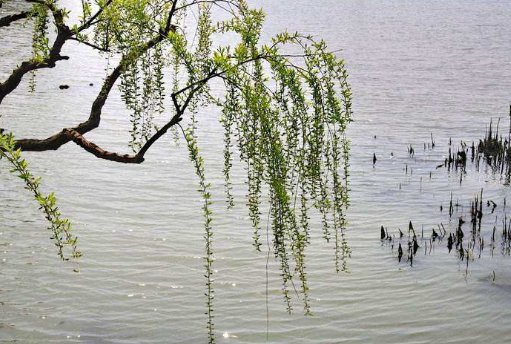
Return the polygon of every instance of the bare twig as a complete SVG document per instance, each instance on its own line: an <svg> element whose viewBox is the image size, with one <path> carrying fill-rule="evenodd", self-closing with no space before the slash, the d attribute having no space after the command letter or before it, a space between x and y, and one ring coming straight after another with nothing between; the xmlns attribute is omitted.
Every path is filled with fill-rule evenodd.
<svg viewBox="0 0 511 344"><path fill-rule="evenodd" d="M83 40L81 40L75 37L70 37L69 40L73 40L90 47L96 50L104 52L110 52L110 50L108 49L103 48L96 45Z"/></svg>

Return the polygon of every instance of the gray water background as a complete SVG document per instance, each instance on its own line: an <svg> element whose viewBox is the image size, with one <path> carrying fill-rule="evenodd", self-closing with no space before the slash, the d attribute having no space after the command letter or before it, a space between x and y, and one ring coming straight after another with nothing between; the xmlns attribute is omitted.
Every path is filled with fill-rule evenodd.
<svg viewBox="0 0 511 344"><path fill-rule="evenodd" d="M427 231L440 222L449 225L449 218L438 207L449 203L450 193L465 204L484 186L485 196L498 201L509 195L509 188L489 173L470 173L460 187L458 175L435 169L447 153L449 139L470 141L481 138L490 119L502 118L506 124L511 94L511 2L502 0L466 0L422 1L400 0L361 0L257 1L267 12L265 38L287 28L323 37L346 61L353 89L355 121L347 133L351 142L351 199L347 237L354 254L349 262L350 274L335 274L332 249L317 234L307 254L313 317L302 317L299 300L292 315L287 314L281 297L278 267L271 259L269 267L269 328L266 306L266 254L253 252L251 230L242 196L246 194L242 167L235 174L236 209L225 211L221 173L222 136L217 113L201 113L200 146L206 159L208 178L214 185L216 278L215 321L219 343L259 343L267 341L274 343L511 343L511 259L486 256L472 264L469 272L441 245L431 255L418 257L412 269L405 263L398 264L394 253L379 241L379 227L383 224L391 230L406 229L410 220ZM176 147L169 136L154 146L141 166L127 166L99 160L70 143L56 152L25 154L34 173L43 177L44 191L56 191L63 214L72 220L84 256L78 264L59 262L47 231L45 220L18 179L6 173L6 164L0 164L0 343L205 343L205 310L201 205L195 177L184 146ZM63 51L72 58L38 74L36 94L28 94L28 80L2 103L0 124L20 136L43 137L85 119L105 73L105 62L89 49L70 44ZM101 128L86 136L103 147L117 151L127 150L129 117L116 91L106 103ZM15 25L0 32L0 75L4 78L30 47L28 30ZM431 131L438 147L423 152L422 143L429 142ZM409 143L416 149L415 159L406 154ZM70 90L58 91L59 84L70 84ZM374 169L372 165L373 153L379 158ZM406 176L405 164L414 171Z"/></svg>

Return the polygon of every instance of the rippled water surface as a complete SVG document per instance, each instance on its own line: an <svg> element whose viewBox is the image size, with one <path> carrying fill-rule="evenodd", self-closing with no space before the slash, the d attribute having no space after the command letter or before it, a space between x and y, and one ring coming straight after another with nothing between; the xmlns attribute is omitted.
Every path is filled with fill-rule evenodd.
<svg viewBox="0 0 511 344"><path fill-rule="evenodd" d="M435 168L447 155L449 136L456 142L480 139L490 118L503 118L506 124L511 93L511 2L504 0L372 0L258 1L268 14L265 37L288 28L323 37L347 61L354 93L355 122L350 126L351 154L351 203L347 236L353 251L349 275L334 273L333 250L319 238L313 240L307 257L314 317L303 317L297 301L293 315L288 315L281 299L278 267L269 261L269 319L266 308L266 255L254 253L244 204L243 170L238 168L235 188L238 205L233 211L225 211L221 174L222 136L217 113L201 113L201 145L214 191L216 274L215 320L219 343L258 343L267 341L277 343L511 343L511 259L485 256L471 264L469 272L441 245L429 256L418 255L413 268L398 262L388 246L381 246L378 230L383 223L389 230L406 229L409 220L428 231L440 221L449 226L449 216L439 211L440 204L447 205L452 190L454 198L465 204L484 186L485 197L501 201L511 191L491 174L470 172L461 186L458 175ZM45 190L56 190L62 212L72 220L84 255L77 266L59 262L45 229L46 223L20 181L5 173L6 165L1 163L0 195L0 343L81 343L108 344L205 342L203 242L200 201L186 149L174 145L170 137L158 143L141 166L127 166L101 161L70 143L57 152L26 154L34 173L43 176ZM0 124L21 136L42 137L85 119L105 73L105 62L89 50L70 43L63 51L72 58L38 74L38 92L29 95L27 81L2 103ZM128 117L117 91L106 104L102 126L87 137L112 150L123 151L128 140ZM0 75L3 79L20 60L31 43L26 30L17 25L0 31ZM436 142L435 150L422 150L432 131ZM417 151L413 159L406 152L410 143ZM59 84L70 84L70 90L58 91ZM6 13L14 8L12 4L1 9ZM379 159L372 167L373 152ZM414 171L405 174L405 165Z"/></svg>

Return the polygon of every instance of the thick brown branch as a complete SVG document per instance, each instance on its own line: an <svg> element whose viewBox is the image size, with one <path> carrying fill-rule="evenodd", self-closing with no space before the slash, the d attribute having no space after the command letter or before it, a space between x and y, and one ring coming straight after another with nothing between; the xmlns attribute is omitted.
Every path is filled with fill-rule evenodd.
<svg viewBox="0 0 511 344"><path fill-rule="evenodd" d="M98 158L115 162L139 164L145 161L144 156L152 145L158 140L173 126L181 121L181 117L176 114L167 124L157 131L157 133L151 137L137 154L117 154L119 153L105 151L94 143L84 138L80 133L73 129L64 129L61 134L65 136L71 141L72 141L85 150Z"/></svg>
<svg viewBox="0 0 511 344"><path fill-rule="evenodd" d="M156 134L151 137L144 145L138 153L138 155L141 155L143 159L143 157L150 147L159 139L173 126L179 123L182 119L181 115L180 114L176 114L168 123L156 132Z"/></svg>
<svg viewBox="0 0 511 344"><path fill-rule="evenodd" d="M134 163L139 164L143 162L144 158L138 154L132 155L127 154L123 155L113 152L109 152L104 150L92 142L84 138L81 134L76 131L72 129L64 129L62 132L68 139L74 142L88 152L99 158L111 161L125 163Z"/></svg>
<svg viewBox="0 0 511 344"><path fill-rule="evenodd" d="M59 55L63 46L68 39L75 39L73 36L74 34L65 23L65 14L64 10L58 8L54 2L42 0L26 0L27 2L40 4L47 7L53 15L55 25L57 29L57 36L47 56L41 60L36 59L32 59L24 62L15 69L6 81L0 84L0 104L2 103L3 99L15 89L18 87L24 75L30 72L38 69L55 67L57 61L68 59L67 57ZM28 16L30 12L23 12L17 15ZM100 15L103 9L100 9L94 18ZM2 18L0 22L5 20L8 24L8 19ZM110 0L105 7L112 1Z"/></svg>
<svg viewBox="0 0 511 344"><path fill-rule="evenodd" d="M21 139L16 141L16 147L26 151L37 151L56 150L65 144L71 141L71 137L66 133L66 130L72 130L82 135L98 127L100 123L101 117L102 109L107 99L109 94L115 83L121 74L125 63L126 63L124 57L119 64L106 79L99 94L98 95L92 105L90 114L87 121L83 122L72 128L65 129L45 139Z"/></svg>
<svg viewBox="0 0 511 344"><path fill-rule="evenodd" d="M11 25L11 23L12 23L19 20L27 18L29 16L30 12L26 11L19 13L0 18L0 27L6 27Z"/></svg>

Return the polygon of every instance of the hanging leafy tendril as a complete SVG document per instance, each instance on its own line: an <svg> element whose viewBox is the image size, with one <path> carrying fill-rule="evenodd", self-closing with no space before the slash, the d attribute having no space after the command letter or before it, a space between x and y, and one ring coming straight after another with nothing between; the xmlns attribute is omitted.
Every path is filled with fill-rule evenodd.
<svg viewBox="0 0 511 344"><path fill-rule="evenodd" d="M204 234L205 244L205 251L204 264L206 272L206 295L207 299L206 303L207 311L207 326L209 342L214 344L213 302L214 298L213 281L213 263L214 259L213 250L213 239L212 216L211 205L212 205L210 189L212 185L206 182L204 162L197 145L197 139L193 134L193 130L189 128L182 131L186 140L190 159L193 163L196 174L199 179L199 192L203 199L203 204L202 208L203 212L205 232Z"/></svg>
<svg viewBox="0 0 511 344"><path fill-rule="evenodd" d="M8 161L12 167L10 172L15 174L25 182L25 188L31 192L39 205L50 225L49 229L52 233L52 237L58 250L58 256L63 260L67 260L81 257L82 253L78 250L77 241L77 237L73 235L71 224L67 219L62 218L61 214L56 204L56 199L53 193L44 196L40 190L41 179L35 177L29 172L26 160L22 158L20 150L15 149L15 142L11 134L7 135L0 134L0 160L4 159Z"/></svg>
<svg viewBox="0 0 511 344"><path fill-rule="evenodd" d="M46 6L39 4L34 4L32 8L31 14L34 19L34 26L32 36L32 58L37 61L41 61L48 56L49 50L48 28L49 22L48 13L48 9ZM36 78L35 71L31 71L31 76L29 82L29 88L30 92L35 92L36 84Z"/></svg>

